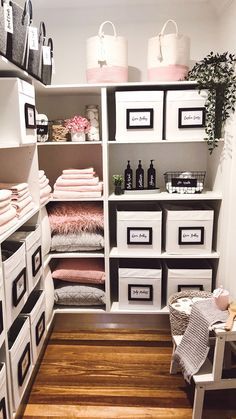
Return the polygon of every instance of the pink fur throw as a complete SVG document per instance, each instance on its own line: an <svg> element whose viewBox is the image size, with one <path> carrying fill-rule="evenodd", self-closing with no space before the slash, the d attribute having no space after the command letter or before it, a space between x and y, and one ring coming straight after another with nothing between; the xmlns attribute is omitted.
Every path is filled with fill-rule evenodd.
<svg viewBox="0 0 236 419"><path fill-rule="evenodd" d="M103 259L93 259L89 258L81 259L69 259L60 259L56 268L52 273L53 279L57 279L65 281L73 282L86 283L104 283L105 281L104 263Z"/></svg>
<svg viewBox="0 0 236 419"><path fill-rule="evenodd" d="M92 232L103 231L104 225L103 209L101 203L92 203L66 202L61 203L52 203L48 208L49 221L51 226L52 234L62 234L82 232L83 231L88 232Z"/></svg>

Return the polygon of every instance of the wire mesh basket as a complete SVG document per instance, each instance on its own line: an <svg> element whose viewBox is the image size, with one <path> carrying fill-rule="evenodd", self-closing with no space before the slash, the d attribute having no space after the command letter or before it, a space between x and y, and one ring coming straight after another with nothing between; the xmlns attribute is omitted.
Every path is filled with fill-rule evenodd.
<svg viewBox="0 0 236 419"><path fill-rule="evenodd" d="M166 189L169 193L192 194L196 193L200 193L203 191L205 179L206 171L195 171L187 172L173 171L169 171L164 173L164 177Z"/></svg>

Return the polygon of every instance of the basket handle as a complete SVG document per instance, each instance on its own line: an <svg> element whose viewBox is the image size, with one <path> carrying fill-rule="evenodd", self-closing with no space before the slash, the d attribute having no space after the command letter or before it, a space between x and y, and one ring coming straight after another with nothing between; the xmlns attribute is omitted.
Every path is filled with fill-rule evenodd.
<svg viewBox="0 0 236 419"><path fill-rule="evenodd" d="M163 36L165 31L168 24L171 23L175 26L175 34L178 35L178 33L179 33L177 24L174 20L170 19L166 21L162 28L161 33L160 31L159 36L161 35Z"/></svg>
<svg viewBox="0 0 236 419"><path fill-rule="evenodd" d="M176 33L175 31L175 34L177 38L179 31L178 33L178 28L177 24L174 20L170 19L168 20L167 20L163 26L161 31L158 36L158 46L157 59L161 62L163 61L162 44L162 38L164 35L164 33L168 24L171 23L175 26Z"/></svg>
<svg viewBox="0 0 236 419"><path fill-rule="evenodd" d="M103 65L107 65L107 53L105 44L104 39L105 33L104 35L103 28L105 24L109 24L112 26L113 30L113 35L116 39L117 35L116 30L114 24L110 21L104 21L100 26L98 34L99 38L98 56L98 60L97 61L101 68Z"/></svg>
<svg viewBox="0 0 236 419"><path fill-rule="evenodd" d="M114 25L111 21L105 21L100 25L98 35L101 39L101 37L104 37L105 33L103 32L103 28L106 24L110 24L112 26L113 30L113 34L116 38L117 36L116 29Z"/></svg>

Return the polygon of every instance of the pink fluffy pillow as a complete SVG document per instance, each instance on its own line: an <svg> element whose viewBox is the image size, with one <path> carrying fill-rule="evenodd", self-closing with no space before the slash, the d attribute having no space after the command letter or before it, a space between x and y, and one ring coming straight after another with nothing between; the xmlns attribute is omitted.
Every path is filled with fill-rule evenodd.
<svg viewBox="0 0 236 419"><path fill-rule="evenodd" d="M93 259L87 258L83 259L77 258L79 259L68 258L70 259L63 259L59 260L55 270L52 273L53 279L57 279L65 281L84 283L88 283L101 284L105 282L104 262L103 259Z"/></svg>
<svg viewBox="0 0 236 419"><path fill-rule="evenodd" d="M54 203L48 207L48 212L51 229L53 234L60 234L75 233L84 231L89 232L95 232L103 230L104 226L104 221L102 204L98 203L90 203L66 202L64 203Z"/></svg>

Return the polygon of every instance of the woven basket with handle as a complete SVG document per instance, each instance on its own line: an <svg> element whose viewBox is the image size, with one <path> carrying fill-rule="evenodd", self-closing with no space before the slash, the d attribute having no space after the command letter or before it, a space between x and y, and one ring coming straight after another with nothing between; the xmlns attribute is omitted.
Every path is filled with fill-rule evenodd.
<svg viewBox="0 0 236 419"><path fill-rule="evenodd" d="M191 298L195 297L206 298L210 298L212 297L212 293L205 291L189 290L185 290L187 291L182 291L171 295L169 298L168 303L170 322L172 336L175 335L183 335L186 329L189 322L190 315L180 311L174 308L172 305L174 303L180 298Z"/></svg>

